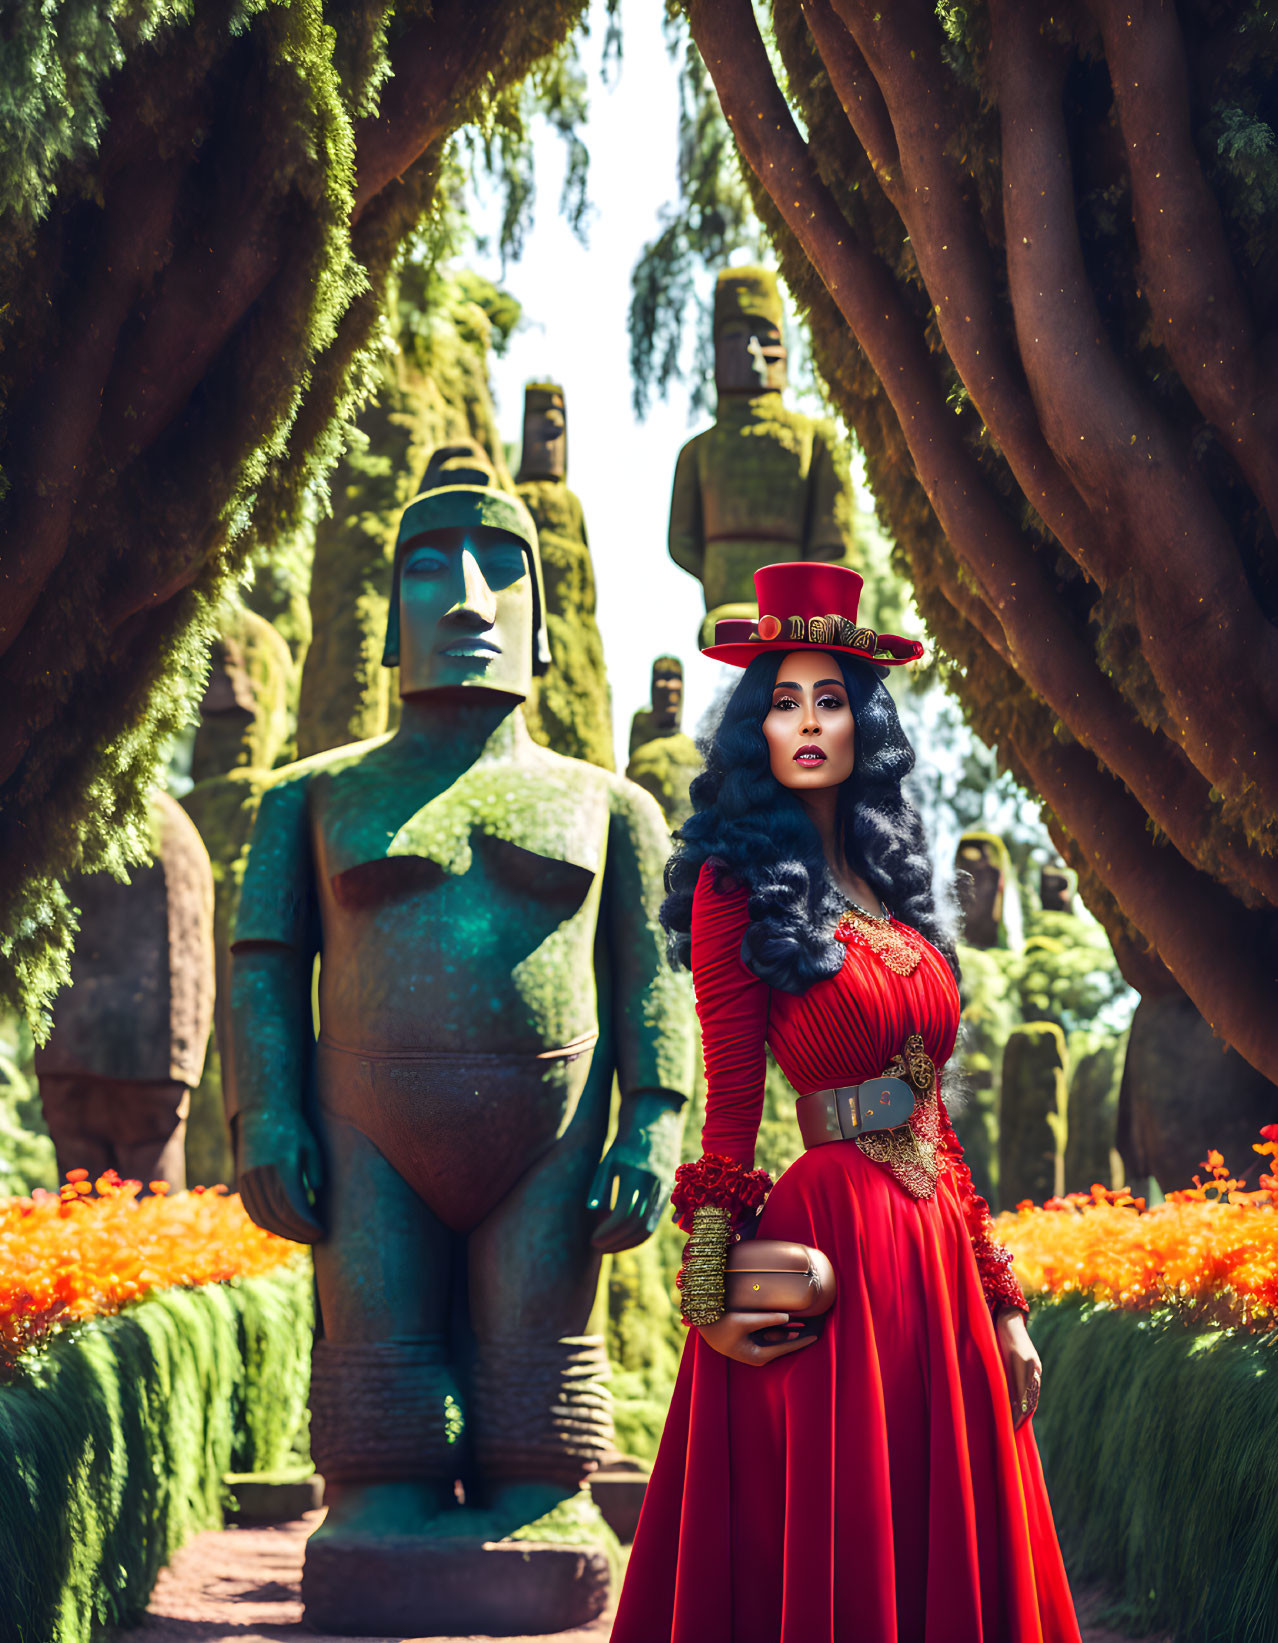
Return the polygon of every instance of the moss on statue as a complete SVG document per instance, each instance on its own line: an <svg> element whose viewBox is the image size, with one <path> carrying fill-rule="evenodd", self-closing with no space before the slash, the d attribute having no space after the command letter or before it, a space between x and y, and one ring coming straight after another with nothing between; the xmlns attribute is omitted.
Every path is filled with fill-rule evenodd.
<svg viewBox="0 0 1278 1643"><path fill-rule="evenodd" d="M1062 1028L1051 1022L1035 1022L1017 1026L1009 1036L1004 1053L998 1117L998 1139L1000 1202L1008 1209L1027 1198L1039 1202L1063 1192L1067 1128L1066 1045Z"/></svg>
<svg viewBox="0 0 1278 1643"><path fill-rule="evenodd" d="M523 712L533 739L561 754L585 760L609 770L615 769L610 695L596 613L596 587L585 518L579 498L567 487L567 428L563 389L554 383L536 383L526 387L521 462L516 487L537 527L546 598L546 616L552 660L549 670L537 680Z"/></svg>
<svg viewBox="0 0 1278 1643"><path fill-rule="evenodd" d="M968 1098L964 1107L954 1113L954 1126L964 1150L976 1190L996 1207L1000 1204L998 1170L998 1112L1004 1048L1018 1016L1011 978L1011 954L1000 948L981 949L959 943L958 955L962 976L960 991L962 1025L958 1049L959 1065L965 1077Z"/></svg>
<svg viewBox="0 0 1278 1643"><path fill-rule="evenodd" d="M496 471L501 488L511 488L487 379L495 322L505 331L518 320L518 304L477 275L463 273L448 278L410 263L401 273L392 306L395 339L381 352L377 392L353 425L329 488L331 515L316 525L310 587L312 636L302 671L296 745L299 758L381 734L389 728L398 699L393 674L381 666L395 532L404 506L419 490L432 450L468 440L478 445Z"/></svg>
<svg viewBox="0 0 1278 1643"><path fill-rule="evenodd" d="M689 792L690 783L703 768L703 762L695 743L685 734L679 732L651 740L636 749L626 768L626 777L648 791L658 802L672 831L681 826L693 812Z"/></svg>
<svg viewBox="0 0 1278 1643"><path fill-rule="evenodd" d="M853 562L853 504L846 449L831 424L787 408L782 398L786 379L785 349L780 339L781 309L775 273L765 268L722 270L716 285L714 327L718 405L714 425L685 444L677 460L670 510L668 547L671 558L702 583L707 613L699 642L709 644L715 619L756 614L753 573L762 566L786 558Z"/></svg>
<svg viewBox="0 0 1278 1643"><path fill-rule="evenodd" d="M1116 1187L1122 1184L1122 1164L1116 1150L1118 1099L1128 1035L1096 1031L1070 1034L1066 1146L1064 1156L1064 1179L1066 1192L1087 1192L1096 1183Z"/></svg>

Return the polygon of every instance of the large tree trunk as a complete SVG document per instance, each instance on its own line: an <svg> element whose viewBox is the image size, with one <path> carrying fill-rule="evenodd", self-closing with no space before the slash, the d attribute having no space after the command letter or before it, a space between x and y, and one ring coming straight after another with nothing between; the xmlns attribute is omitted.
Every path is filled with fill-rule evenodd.
<svg viewBox="0 0 1278 1643"><path fill-rule="evenodd" d="M380 0L251 8L210 0L177 22L155 7L45 7L21 0L11 33L12 67L29 58L31 84L17 87L0 122L21 111L0 189L0 854L0 996L48 997L69 926L59 882L73 869L136 858L146 790L165 736L181 724L197 687L217 597L249 555L297 525L305 497L337 455L337 427L361 390L391 268L432 202L446 136L563 42L586 0Z"/></svg>
<svg viewBox="0 0 1278 1643"><path fill-rule="evenodd" d="M773 0L784 95L747 0L687 0L688 16L792 289L811 317L818 368L866 449L871 483L936 641L960 663L953 682L975 726L1049 809L1053 834L1135 974L1151 949L1219 1034L1269 1077L1278 1079L1278 482L1278 223L1255 212L1278 177L1270 120L1278 103L1278 25L1241 5L1094 0L1067 16L1039 0L988 0L939 19L931 0Z"/></svg>

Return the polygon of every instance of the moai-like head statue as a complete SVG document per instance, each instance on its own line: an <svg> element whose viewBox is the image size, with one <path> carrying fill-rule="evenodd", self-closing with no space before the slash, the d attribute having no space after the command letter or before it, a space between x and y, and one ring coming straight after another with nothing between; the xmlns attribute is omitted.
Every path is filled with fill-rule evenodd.
<svg viewBox="0 0 1278 1643"><path fill-rule="evenodd" d="M210 651L211 671L200 706L200 721L194 744L191 775L195 782L222 776L239 767L270 768L278 757L287 733L287 704L289 681L293 666L286 642L270 622L250 610L227 607Z"/></svg>
<svg viewBox="0 0 1278 1643"><path fill-rule="evenodd" d="M1040 874L1040 903L1044 912L1073 913L1073 899L1074 885L1069 869L1056 865L1044 865Z"/></svg>
<svg viewBox="0 0 1278 1643"><path fill-rule="evenodd" d="M561 386L551 383L531 383L526 386L521 461L517 482L521 484L536 481L563 481L566 477L566 413L564 392Z"/></svg>
<svg viewBox="0 0 1278 1643"><path fill-rule="evenodd" d="M425 478L446 481L419 494L403 512L397 537L383 666L398 666L401 697L432 691L484 689L526 700L533 677L544 673L551 662L536 527L523 503L486 480L472 449L449 447L433 456ZM468 476L466 483L455 482L461 472Z"/></svg>
<svg viewBox="0 0 1278 1643"><path fill-rule="evenodd" d="M683 671L681 662L673 656L662 656L653 663L651 686L652 727L658 734L675 733L681 729L683 690Z"/></svg>
<svg viewBox="0 0 1278 1643"><path fill-rule="evenodd" d="M998 945L1002 923L1005 885L1006 848L1001 840L990 834L970 832L962 835L957 849L955 865L960 874L958 885L959 900L964 916L964 939L969 946L990 949Z"/></svg>
<svg viewBox="0 0 1278 1643"><path fill-rule="evenodd" d="M714 304L715 380L719 394L756 394L784 389L787 382L787 352L782 335L782 310L775 271L766 268L748 267L722 270L717 277Z"/></svg>

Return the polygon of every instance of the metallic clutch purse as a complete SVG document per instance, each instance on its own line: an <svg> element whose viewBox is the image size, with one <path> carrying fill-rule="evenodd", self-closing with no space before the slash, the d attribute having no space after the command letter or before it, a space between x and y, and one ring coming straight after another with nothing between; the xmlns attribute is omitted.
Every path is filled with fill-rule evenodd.
<svg viewBox="0 0 1278 1643"><path fill-rule="evenodd" d="M729 1247L725 1289L725 1310L740 1312L787 1312L792 1319L814 1319L826 1313L834 1303L836 1292L835 1274L826 1254L803 1244L777 1240L744 1240Z"/></svg>

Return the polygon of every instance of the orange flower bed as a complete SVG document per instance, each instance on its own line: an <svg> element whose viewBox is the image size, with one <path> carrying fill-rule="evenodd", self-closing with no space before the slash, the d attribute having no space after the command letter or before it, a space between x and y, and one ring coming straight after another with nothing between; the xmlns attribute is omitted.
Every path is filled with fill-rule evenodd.
<svg viewBox="0 0 1278 1643"><path fill-rule="evenodd" d="M111 1313L161 1287L200 1285L268 1272L293 1259L297 1246L252 1224L237 1197L222 1187L167 1196L167 1183L152 1183L153 1196L142 1197L140 1182L122 1181L112 1170L92 1184L84 1170L75 1170L58 1194L38 1190L29 1198L0 1199L0 1374L12 1371L20 1354L45 1342L52 1331L86 1318Z"/></svg>
<svg viewBox="0 0 1278 1643"><path fill-rule="evenodd" d="M1260 1174L1258 1191L1231 1176L1220 1153L1212 1149L1203 1163L1209 1178L1194 1177L1193 1187L1169 1193L1164 1204L1147 1209L1143 1200L1096 1185L1090 1193L1050 1199L1040 1208L1027 1201L997 1218L998 1235L1013 1252L1017 1273L1027 1294L1060 1298L1072 1294L1138 1311L1170 1306L1194 1323L1263 1330L1278 1327L1278 1181L1273 1174ZM1272 1159L1278 1157L1278 1125L1268 1125L1253 1150Z"/></svg>

